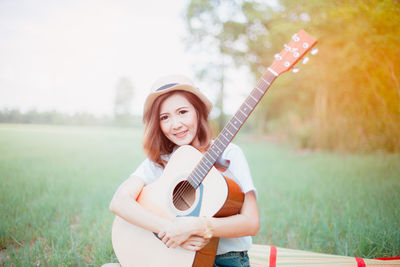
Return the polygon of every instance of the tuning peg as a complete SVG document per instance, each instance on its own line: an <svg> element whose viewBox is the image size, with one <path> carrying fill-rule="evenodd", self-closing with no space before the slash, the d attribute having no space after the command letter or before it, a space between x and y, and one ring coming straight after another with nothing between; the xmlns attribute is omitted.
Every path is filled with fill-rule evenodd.
<svg viewBox="0 0 400 267"><path fill-rule="evenodd" d="M319 52L318 48L313 48L310 52L310 54L315 55Z"/></svg>
<svg viewBox="0 0 400 267"><path fill-rule="evenodd" d="M309 59L308 57L304 57L302 61L303 64L308 64L306 63L310 60Z"/></svg>
<svg viewBox="0 0 400 267"><path fill-rule="evenodd" d="M297 34L295 34L292 36L292 40L296 42L300 41L300 39Z"/></svg>
<svg viewBox="0 0 400 267"><path fill-rule="evenodd" d="M275 59L280 60L282 59L281 55L279 54L275 54L274 57Z"/></svg>
<svg viewBox="0 0 400 267"><path fill-rule="evenodd" d="M292 70L293 73L297 73L301 70L297 67L294 67Z"/></svg>

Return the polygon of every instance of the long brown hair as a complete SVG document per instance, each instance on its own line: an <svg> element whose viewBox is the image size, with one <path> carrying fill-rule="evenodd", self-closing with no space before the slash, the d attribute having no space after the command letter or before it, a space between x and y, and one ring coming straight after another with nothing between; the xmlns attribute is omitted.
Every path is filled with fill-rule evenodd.
<svg viewBox="0 0 400 267"><path fill-rule="evenodd" d="M178 93L184 96L194 107L198 115L198 124L197 135L200 145L201 146L196 148L202 150L207 150L210 145L210 141L212 137L211 127L208 120L208 113L205 104L195 95L189 92L178 90L163 94L156 99L148 112L143 115L143 121L145 125L144 134L143 147L145 152L150 159L164 168L166 162L162 162L161 155L172 153L175 144L168 139L163 133L160 127L160 119L159 117L160 107L163 101L172 95Z"/></svg>

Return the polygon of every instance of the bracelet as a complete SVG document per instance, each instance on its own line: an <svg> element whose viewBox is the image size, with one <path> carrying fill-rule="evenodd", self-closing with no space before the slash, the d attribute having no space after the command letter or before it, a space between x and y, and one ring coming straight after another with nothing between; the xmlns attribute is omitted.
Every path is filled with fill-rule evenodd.
<svg viewBox="0 0 400 267"><path fill-rule="evenodd" d="M203 217L206 222L206 227L205 231L203 235L203 238L207 239L211 239L213 235L213 231L212 227L211 222L206 216L203 216Z"/></svg>

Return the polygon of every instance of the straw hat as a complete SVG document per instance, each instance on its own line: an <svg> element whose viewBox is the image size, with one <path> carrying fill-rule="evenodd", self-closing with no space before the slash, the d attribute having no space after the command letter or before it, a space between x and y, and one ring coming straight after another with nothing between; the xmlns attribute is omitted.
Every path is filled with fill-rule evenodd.
<svg viewBox="0 0 400 267"><path fill-rule="evenodd" d="M181 75L170 75L163 77L159 78L152 86L150 94L147 97L145 101L143 113L145 115L149 111L157 97L169 92L173 91L178 90L186 91L192 93L198 97L205 105L207 109L208 115L212 108L212 104L205 95L200 92L194 85L192 81L188 77Z"/></svg>

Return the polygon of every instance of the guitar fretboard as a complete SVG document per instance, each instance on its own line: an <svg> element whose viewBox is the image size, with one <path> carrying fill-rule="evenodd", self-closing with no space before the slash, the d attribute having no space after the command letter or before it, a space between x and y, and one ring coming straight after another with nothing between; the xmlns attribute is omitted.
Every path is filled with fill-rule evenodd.
<svg viewBox="0 0 400 267"><path fill-rule="evenodd" d="M193 188L198 188L214 164L221 155L250 115L256 106L267 91L272 83L277 78L271 71L267 71L258 82L255 87L234 115L226 125L200 161L196 167L189 176L187 180L191 184Z"/></svg>

